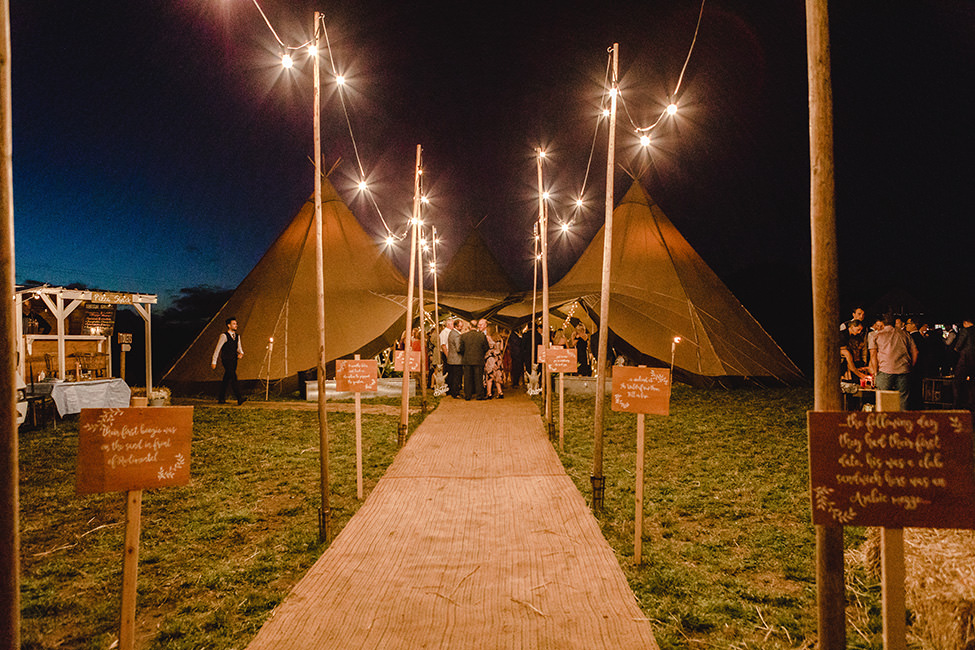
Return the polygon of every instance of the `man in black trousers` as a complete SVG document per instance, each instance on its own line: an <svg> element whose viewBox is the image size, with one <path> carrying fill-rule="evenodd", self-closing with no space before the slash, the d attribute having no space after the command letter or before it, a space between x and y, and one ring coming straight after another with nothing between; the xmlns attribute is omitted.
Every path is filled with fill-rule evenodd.
<svg viewBox="0 0 975 650"><path fill-rule="evenodd" d="M465 400L469 400L476 395L477 400L487 400L483 377L485 358L488 349L488 345L486 333L487 322L482 318L477 324L477 329L471 329L461 335L461 352L462 358Z"/></svg>
<svg viewBox="0 0 975 650"><path fill-rule="evenodd" d="M218 397L218 404L226 403L226 396L228 385L230 386L239 406L246 401L241 395L236 374L238 359L242 358L243 354L241 339L237 331L237 320L232 317L226 320L227 332L221 334L214 352L211 367L216 370L218 357L223 365L224 372Z"/></svg>

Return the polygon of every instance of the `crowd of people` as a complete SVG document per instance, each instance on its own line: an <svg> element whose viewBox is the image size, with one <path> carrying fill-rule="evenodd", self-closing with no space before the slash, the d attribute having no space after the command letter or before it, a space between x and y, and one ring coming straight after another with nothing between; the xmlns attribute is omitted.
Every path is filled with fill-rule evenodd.
<svg viewBox="0 0 975 650"><path fill-rule="evenodd" d="M504 397L504 388L521 386L535 359L537 364L538 348L542 342L542 327L538 324L533 331L530 324L511 330L503 330L483 319L470 321L452 317L442 323L438 341L431 340L435 335L428 338L427 370L431 359L435 357L433 346L438 344L447 394L453 398L470 400L500 399ZM578 375L589 376L592 371L591 353L589 344L590 334L583 323L567 324L551 333L549 345L576 349ZM413 349L420 351L419 330L413 330Z"/></svg>
<svg viewBox="0 0 975 650"><path fill-rule="evenodd" d="M952 403L954 407L972 410L975 406L973 399L972 380L975 375L975 330L971 330L974 321L967 317L961 323L948 326L934 325L911 316L883 315L868 321L862 307L855 307L851 318L840 325L841 335L840 347L841 379L845 392L855 392L857 387L875 387L881 390L894 390L900 393L902 410L918 410L924 407L923 383L924 379L940 379L952 386Z"/></svg>

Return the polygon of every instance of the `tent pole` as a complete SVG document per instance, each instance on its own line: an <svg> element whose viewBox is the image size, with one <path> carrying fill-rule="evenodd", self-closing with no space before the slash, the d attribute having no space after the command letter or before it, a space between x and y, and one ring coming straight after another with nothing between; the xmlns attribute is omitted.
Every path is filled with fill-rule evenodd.
<svg viewBox="0 0 975 650"><path fill-rule="evenodd" d="M434 332L435 336L434 343L435 357L435 363L442 373L442 363L440 341L440 329L439 308L437 268L437 234L436 227L432 225L432 262L434 301L435 316L434 320L435 324L435 328Z"/></svg>
<svg viewBox="0 0 975 650"><path fill-rule="evenodd" d="M612 71L611 104L608 143L607 172L605 200L605 219L601 286L598 349L596 363L597 369L595 391L594 432L594 448L591 481L593 489L593 509L599 513L603 510L605 479L603 473L603 425L606 378L609 367L607 363L609 325L609 302L612 248L612 232L614 192L615 140L618 82L618 63L619 45L615 42L612 48Z"/></svg>
<svg viewBox="0 0 975 650"><path fill-rule="evenodd" d="M322 212L321 177L320 86L319 38L322 13L315 11L313 31L316 51L313 63L314 102L313 113L315 176L314 188L316 247L316 273L318 348L317 378L318 388L318 410L320 454L321 507L319 515L319 540L327 543L331 537L331 516L329 488L329 441L326 406L325 376L326 356L324 263L324 229Z"/></svg>
<svg viewBox="0 0 975 650"><path fill-rule="evenodd" d="M814 348L814 410L842 410L836 353L839 347L839 307L837 291L838 265L836 242L832 96L830 66L828 13L827 0L805 0L810 123L811 244ZM839 650L846 647L843 530L842 526L816 526L816 565L819 644L822 650Z"/></svg>
<svg viewBox="0 0 975 650"><path fill-rule="evenodd" d="M398 444L401 448L405 444L408 430L408 416L410 375L409 371L412 342L412 312L413 294L416 260L416 252L420 199L420 180L422 147L418 143L416 153L413 205L411 236L410 261L406 307L406 316L404 340L404 356L402 394L401 417L398 432Z"/></svg>

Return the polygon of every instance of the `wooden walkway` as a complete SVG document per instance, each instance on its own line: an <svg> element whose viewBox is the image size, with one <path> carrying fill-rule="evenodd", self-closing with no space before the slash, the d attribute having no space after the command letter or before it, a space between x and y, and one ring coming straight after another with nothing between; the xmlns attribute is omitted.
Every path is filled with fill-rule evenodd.
<svg viewBox="0 0 975 650"><path fill-rule="evenodd" d="M617 561L584 500L563 469L543 429L537 407L522 394L509 394L504 400L472 401L445 399L413 434L360 510L259 631L248 650L391 649L434 648L441 649L657 649L650 625L639 609Z"/></svg>

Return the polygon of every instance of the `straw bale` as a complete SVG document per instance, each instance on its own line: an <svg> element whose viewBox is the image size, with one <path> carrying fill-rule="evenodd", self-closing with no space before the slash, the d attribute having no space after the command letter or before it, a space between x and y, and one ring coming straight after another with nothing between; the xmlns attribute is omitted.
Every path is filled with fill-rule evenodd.
<svg viewBox="0 0 975 650"><path fill-rule="evenodd" d="M907 606L914 615L910 632L925 650L975 650L975 531L964 530L908 528L904 530L905 578L905 591ZM868 529L866 539L861 547L847 551L847 563L862 565L871 576L880 577L880 529Z"/></svg>

